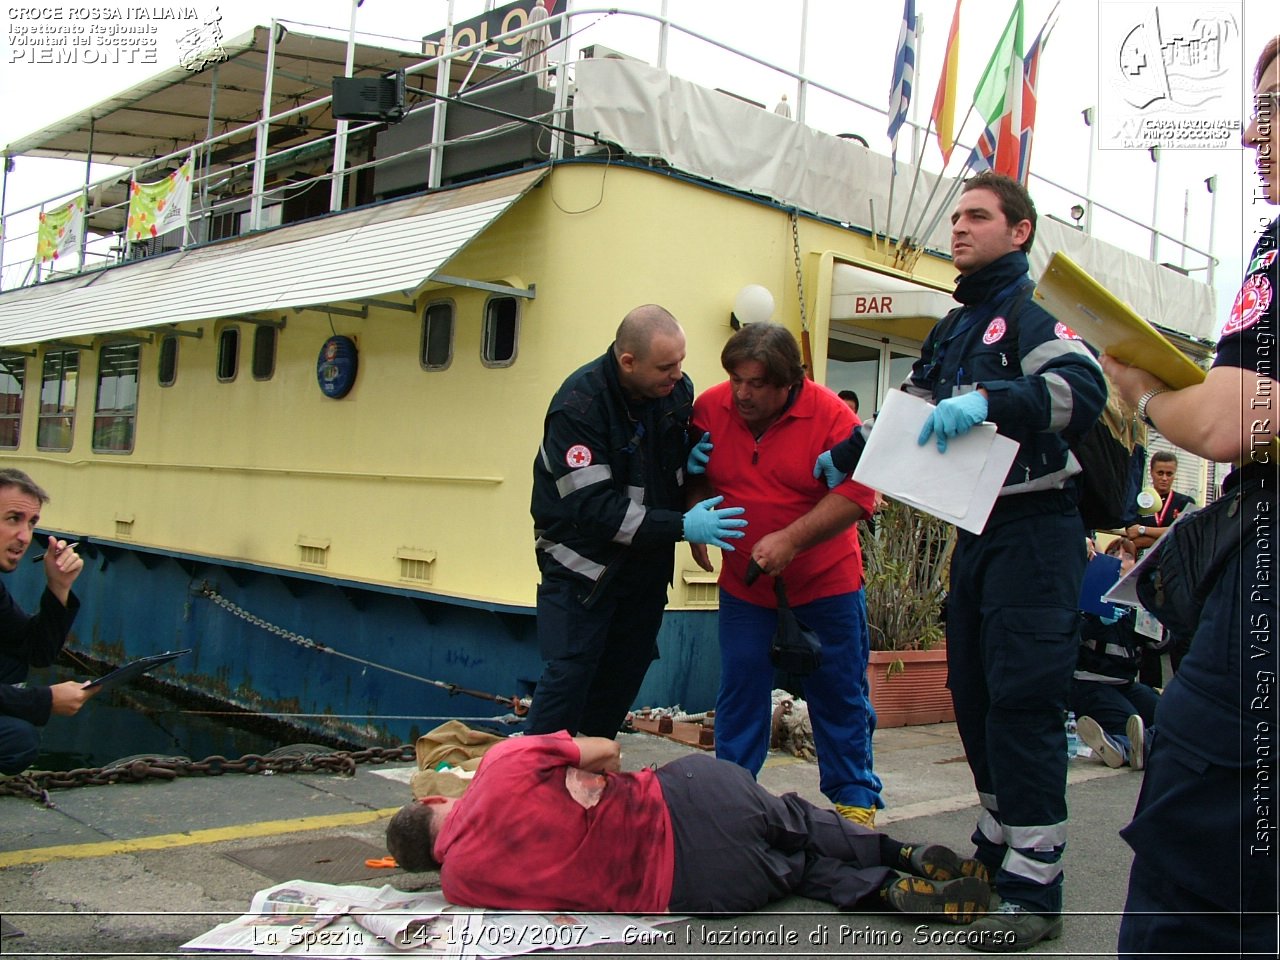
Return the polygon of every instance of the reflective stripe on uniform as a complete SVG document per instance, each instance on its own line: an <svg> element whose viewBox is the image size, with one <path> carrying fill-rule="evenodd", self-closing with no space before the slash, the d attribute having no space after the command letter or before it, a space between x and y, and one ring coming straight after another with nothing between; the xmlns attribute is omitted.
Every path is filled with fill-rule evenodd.
<svg viewBox="0 0 1280 960"><path fill-rule="evenodd" d="M1063 872L1060 857L1051 862L1043 862L1027 856L1015 849L1010 848L1002 864L1002 869L1017 876L1028 879L1038 884L1045 885L1053 883Z"/></svg>
<svg viewBox="0 0 1280 960"><path fill-rule="evenodd" d="M556 480L556 487L562 499L588 486L609 480L613 477L611 467L606 463L575 469Z"/></svg>
<svg viewBox="0 0 1280 960"><path fill-rule="evenodd" d="M1036 346L1022 358L1021 368L1024 375L1038 375L1043 368L1051 362L1067 356L1087 358L1092 365L1098 367L1097 361L1080 340L1062 340L1055 337Z"/></svg>
<svg viewBox="0 0 1280 960"><path fill-rule="evenodd" d="M644 521L647 513L646 508L633 501L628 503L625 516L617 532L612 538L613 542L625 545L630 545L636 532Z"/></svg>
<svg viewBox="0 0 1280 960"><path fill-rule="evenodd" d="M1048 427L1049 432L1060 432L1070 424L1073 411L1074 395L1070 385L1059 373L1047 372L1043 377L1050 398L1050 419Z"/></svg>
<svg viewBox="0 0 1280 960"><path fill-rule="evenodd" d="M637 504L643 504L645 500L645 488L636 486L627 486L626 491L627 495L630 500Z"/></svg>
<svg viewBox="0 0 1280 960"><path fill-rule="evenodd" d="M535 548L543 551L553 558L562 566L593 581L598 580L604 572L607 567L585 557L563 544L550 541L540 538L535 544Z"/></svg>
<svg viewBox="0 0 1280 960"><path fill-rule="evenodd" d="M1045 851L1065 845L1067 837L1067 825L1065 821L1056 824L1025 826L1016 826L1004 825L1004 839L1009 846L1024 850L1038 850Z"/></svg>

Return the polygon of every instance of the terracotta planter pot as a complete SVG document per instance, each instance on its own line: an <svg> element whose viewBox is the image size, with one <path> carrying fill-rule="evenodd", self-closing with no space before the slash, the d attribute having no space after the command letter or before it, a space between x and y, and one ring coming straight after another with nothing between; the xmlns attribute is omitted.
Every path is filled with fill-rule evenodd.
<svg viewBox="0 0 1280 960"><path fill-rule="evenodd" d="M878 728L952 722L955 718L950 692L945 686L947 670L946 645L929 650L871 651L868 666L871 702L876 711Z"/></svg>

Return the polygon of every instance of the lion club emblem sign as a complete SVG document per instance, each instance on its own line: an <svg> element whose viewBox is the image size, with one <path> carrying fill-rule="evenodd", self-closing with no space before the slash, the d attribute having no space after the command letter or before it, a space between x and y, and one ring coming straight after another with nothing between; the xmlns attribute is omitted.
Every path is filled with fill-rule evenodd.
<svg viewBox="0 0 1280 960"><path fill-rule="evenodd" d="M573 469L583 468L591 464L593 458L590 449L584 445L576 444L569 448L566 452L565 458L567 466Z"/></svg>
<svg viewBox="0 0 1280 960"><path fill-rule="evenodd" d="M1222 331L1223 338L1252 327L1267 310L1271 303L1273 295L1273 289L1267 274L1259 273L1248 277L1242 286L1234 302L1228 319Z"/></svg>

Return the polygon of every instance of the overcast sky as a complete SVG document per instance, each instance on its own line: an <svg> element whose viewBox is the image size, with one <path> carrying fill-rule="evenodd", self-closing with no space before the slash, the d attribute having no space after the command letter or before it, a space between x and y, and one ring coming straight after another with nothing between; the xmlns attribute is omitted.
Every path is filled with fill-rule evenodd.
<svg viewBox="0 0 1280 960"><path fill-rule="evenodd" d="M137 16L138 7L33 0L33 7L5 6L4 50L0 53L0 144L8 143L178 63L178 39L200 21L217 21L227 39L272 19L330 27L345 35L351 14L351 0L201 0L144 7L150 18ZM1115 106L1117 93L1099 80L1099 62L1107 69L1115 55L1117 31L1142 23L1154 10L1164 23L1235 21L1243 32L1234 53L1231 113L1239 118L1254 60L1277 23L1272 0L1140 3L1117 0L1064 0L1042 63L1031 188L1042 213L1068 218L1071 205L1090 179L1095 200L1145 223L1152 220L1156 166L1145 149L1094 149L1090 163L1090 131L1081 117L1085 108ZM902 0L808 0L805 72L815 80L849 92L880 112L860 109L822 94L813 94L806 120L831 132L859 132L876 151L888 152L885 111L902 13ZM1186 240L1200 249L1208 246L1212 199L1204 186L1205 177L1218 176L1213 248L1223 263L1216 276L1221 320L1235 292L1260 214L1248 198L1256 183L1252 158L1234 140L1229 148L1164 150L1160 161L1158 226L1176 238L1182 236L1184 199L1188 206ZM668 16L688 27L793 70L800 66L803 0L667 0ZM18 40L22 30L38 25L86 23L84 11L120 11L120 23L155 26L157 64L41 63ZM771 106L785 93L796 102L794 81L765 69L736 67L701 44L683 39L672 43L669 65L673 73L729 90ZM964 0L960 28L961 59L957 119L962 116L1012 7L1012 0ZM408 43L445 26L448 0L366 0L357 13L357 27L370 43L399 38ZM954 4L951 0L916 0L923 21L913 117L927 123ZM82 165L19 158L8 180L5 210L11 212L84 181ZM596 12L575 20L571 51L595 42L653 61L656 33L652 25ZM1099 211L1095 233L1145 255L1147 234ZM1025 0L1027 46L1054 5L1052 0ZM454 0L454 19L459 22L485 10L485 0ZM631 0L620 7L658 13L662 0ZM1181 254L1175 244L1163 242L1158 259L1179 263ZM925 146L924 165L937 170L941 159L932 140ZM960 136L971 145L982 124L973 117ZM957 173L965 151L958 147L948 172ZM903 133L899 156L910 150L910 133ZM593 9L586 0L575 0L575 10ZM40 15L60 11L62 20ZM1203 262L1189 255L1188 267Z"/></svg>

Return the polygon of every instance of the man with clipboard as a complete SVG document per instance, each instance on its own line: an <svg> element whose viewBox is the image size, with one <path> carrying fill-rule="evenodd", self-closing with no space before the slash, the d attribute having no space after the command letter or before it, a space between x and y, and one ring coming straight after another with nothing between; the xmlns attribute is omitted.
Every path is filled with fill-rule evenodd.
<svg viewBox="0 0 1280 960"><path fill-rule="evenodd" d="M40 599L38 612L28 616L0 583L0 774L16 774L27 768L39 753L39 729L54 715L73 716L96 691L79 681L67 681L46 687L23 685L31 666L48 666L62 648L80 604L70 589L84 567L72 544L50 536L45 553L38 560L43 563L47 586ZM0 572L13 572L30 547L43 505L48 502L48 494L23 472L12 468L0 470Z"/></svg>

